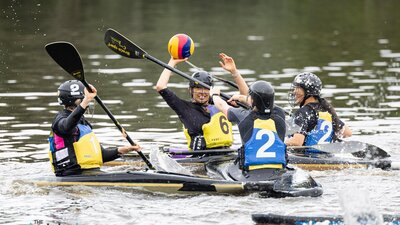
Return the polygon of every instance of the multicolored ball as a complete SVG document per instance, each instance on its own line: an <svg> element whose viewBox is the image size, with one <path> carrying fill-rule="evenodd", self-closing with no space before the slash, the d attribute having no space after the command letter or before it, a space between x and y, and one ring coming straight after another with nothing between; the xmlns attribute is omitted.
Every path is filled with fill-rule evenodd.
<svg viewBox="0 0 400 225"><path fill-rule="evenodd" d="M194 52L194 43L193 41L188 35L184 34L176 34L169 40L168 45L168 51L171 56L175 59L180 59L189 58Z"/></svg>

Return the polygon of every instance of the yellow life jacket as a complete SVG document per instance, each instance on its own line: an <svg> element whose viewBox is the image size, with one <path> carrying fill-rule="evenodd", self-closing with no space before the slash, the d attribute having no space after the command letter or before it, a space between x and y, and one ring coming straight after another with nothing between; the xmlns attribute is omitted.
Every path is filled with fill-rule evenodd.
<svg viewBox="0 0 400 225"><path fill-rule="evenodd" d="M49 158L52 165L53 173L55 170L54 165L69 164L67 163L71 162L71 158L76 157L76 162L80 167L82 169L88 169L99 168L103 164L102 157L102 153L100 144L96 136L91 130L89 126L79 124L78 126L80 131L80 137L78 141L73 143L71 147L73 148L74 155L70 155L69 152L68 146L65 145L63 138L58 136L52 132L51 133L49 139L50 145ZM55 149L55 142L59 142L57 143L64 147L60 149ZM55 157L56 161L53 161Z"/></svg>
<svg viewBox="0 0 400 225"><path fill-rule="evenodd" d="M211 117L210 122L202 125L203 134L206 144L206 148L228 147L232 145L233 141L232 125L225 116L222 112L218 112ZM187 129L184 129L184 133L187 140L188 145L189 149L192 141Z"/></svg>
<svg viewBox="0 0 400 225"><path fill-rule="evenodd" d="M77 158L77 162L81 167L83 169L99 168L103 163L102 160L102 153L99 141L93 132L90 133L85 135L81 138L80 138L78 142L73 143L74 148L76 157Z"/></svg>

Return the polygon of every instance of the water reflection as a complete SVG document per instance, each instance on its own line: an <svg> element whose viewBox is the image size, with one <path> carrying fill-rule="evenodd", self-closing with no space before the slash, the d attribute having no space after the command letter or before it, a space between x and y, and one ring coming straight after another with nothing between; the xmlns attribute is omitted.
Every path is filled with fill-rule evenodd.
<svg viewBox="0 0 400 225"><path fill-rule="evenodd" d="M218 66L217 53L225 52L234 57L242 75L249 84L259 79L267 80L275 86L278 104L288 110L287 93L294 76L298 73L305 71L317 73L323 81L323 96L329 99L336 107L343 120L352 125L357 133L399 132L397 120L400 106L399 99L400 48L395 41L400 33L392 29L397 22L386 13L384 18L375 16L376 20L362 22L363 16L359 13L352 14L351 19L338 17L333 25L319 10L313 14L314 20L324 21L326 26L320 27L301 20L296 25L288 23L291 19L307 18L303 12L299 18L298 13L314 6L299 6L293 3L256 2L257 7L248 6L247 12L258 16L244 16L245 21L233 18L223 10L217 10L224 1L216 4L199 25L196 16L202 7L179 29L173 26L175 15L162 17L151 7L161 7L167 11L172 8L168 3L146 4L141 1L134 3L124 1L127 10L131 8L147 9L135 15L128 14L137 24L134 31L121 29L123 33L155 56L166 62L168 58L165 44L173 32L188 31L196 43L196 52L191 58L191 62L214 75L220 75L227 79L231 79L230 75ZM45 154L45 144L51 120L60 107L57 103L55 90L63 81L71 78L46 55L43 49L45 43L60 39L69 40L75 43L82 54L87 80L98 87L99 94L116 118L140 141L170 144L182 143L181 126L179 120L155 91L153 87L163 68L148 61L127 59L110 52L102 42L105 26L104 21L88 20L84 22L66 21L60 17L60 22L68 24L83 24L74 33L67 35L52 25L43 12L76 7L71 3L56 2L33 5L6 1L1 3L4 9L0 25L10 35L16 37L14 42L0 36L2 68L0 72L3 81L0 86L0 123L2 127L0 151L5 152L11 149L23 149L30 144L41 146L41 154ZM108 140L119 136L113 124L98 106L90 118L102 137ZM173 76L169 85L178 95L189 98L187 90L188 82L179 76ZM218 30L205 24L211 21L217 21L221 18L228 19L233 22ZM220 82L215 82L228 94L236 93L235 89ZM389 12L397 2L391 2L391 6L381 3L374 7ZM197 69L183 64L178 69L190 75ZM141 25L140 15L153 18L152 25L147 22ZM239 0L230 6L233 12L243 8ZM352 4L348 10L354 10L361 7L369 9L370 5ZM101 0L97 6L99 11L110 6ZM352 27L352 35L345 33L347 25ZM177 138L163 138L164 133L170 133ZM227 30L239 32L226 38ZM84 5L81 10L89 15L93 15ZM24 23L32 18L37 22L33 25ZM367 31L360 42L357 34ZM96 27L96 31L86 32L87 27ZM387 20L392 23L383 29L379 24L387 24ZM380 15L378 11L370 10L372 15ZM331 11L340 10L336 7L329 7ZM279 15L280 20L268 19ZM74 37L83 33L88 35L81 35L79 40ZM355 24L363 24L367 27L351 25ZM104 134L102 128L109 128ZM22 11L26 6L30 11ZM255 25L249 30L249 24ZM276 7L282 9L277 12ZM155 12L157 17L151 16Z"/></svg>
<svg viewBox="0 0 400 225"><path fill-rule="evenodd" d="M62 40L72 42L81 53L87 81L96 86L103 101L133 139L141 144L146 152L153 144L186 146L180 120L153 88L163 68L147 60L128 59L112 53L104 44L104 32L109 27L117 29L152 55L163 61L168 62L167 43L171 35L184 32L189 34L195 42L196 50L190 61L198 67L227 79L232 77L219 67L218 53L224 52L233 57L248 84L260 79L272 82L276 91L276 103L288 110L287 93L295 75L302 71L314 72L320 76L324 84L323 96L333 103L342 119L351 126L354 132L353 139L373 144L388 150L395 160L400 161L398 137L400 133L400 42L400 21L398 17L400 2L395 0L338 1L293 1L255 0L250 3L244 0L230 1L141 0L89 1L74 0L32 1L0 1L0 79L0 192L1 198L0 223L27 224L37 219L52 223L104 224L104 218L111 222L124 221L128 224L156 224L163 223L186 224L194 221L198 224L252 224L249 215L256 212L299 213L313 215L342 214L337 195L340 190L367 188L371 191L371 202L380 202L377 206L382 213L398 213L400 203L397 189L399 181L398 171L367 170L315 171L310 174L324 186L324 194L321 198L279 199L260 199L256 197L209 196L183 197L150 194L128 189L108 189L80 187L66 188L39 188L23 181L43 175L53 176L47 157L47 140L52 120L61 107L57 102L56 89L64 81L72 78L49 58L43 48L46 43ZM124 145L128 142L96 103L93 113L87 116L101 142L106 146ZM189 99L188 81L174 74L169 85L179 96ZM215 83L226 93L233 94L237 90L220 82ZM190 75L197 70L183 63L178 69ZM240 145L240 136L234 126L235 145Z"/></svg>

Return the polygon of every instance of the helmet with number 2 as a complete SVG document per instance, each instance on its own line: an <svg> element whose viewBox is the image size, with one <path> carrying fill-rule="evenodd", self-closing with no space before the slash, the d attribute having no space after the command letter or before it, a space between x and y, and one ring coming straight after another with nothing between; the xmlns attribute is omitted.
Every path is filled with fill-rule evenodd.
<svg viewBox="0 0 400 225"><path fill-rule="evenodd" d="M58 101L60 105L71 106L75 105L75 101L78 99L83 99L84 97L84 86L81 81L75 80L69 80L60 85L58 89Z"/></svg>

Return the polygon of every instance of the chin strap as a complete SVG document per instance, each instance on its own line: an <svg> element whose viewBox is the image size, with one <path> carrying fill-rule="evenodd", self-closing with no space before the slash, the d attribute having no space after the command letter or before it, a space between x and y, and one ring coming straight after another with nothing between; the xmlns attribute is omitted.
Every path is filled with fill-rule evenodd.
<svg viewBox="0 0 400 225"><path fill-rule="evenodd" d="M307 99L313 96L309 95L306 95L303 99L304 100L300 103L300 107L302 107Z"/></svg>
<svg viewBox="0 0 400 225"><path fill-rule="evenodd" d="M72 111L76 109L77 107L77 105L68 105L70 106L65 106L65 109Z"/></svg>
<svg viewBox="0 0 400 225"><path fill-rule="evenodd" d="M95 111L96 101L94 101L93 104L89 104L87 108L86 113L91 116L92 119L94 116Z"/></svg>
<svg viewBox="0 0 400 225"><path fill-rule="evenodd" d="M189 88L189 91L190 97L193 103L194 100L193 97L193 88Z"/></svg>

